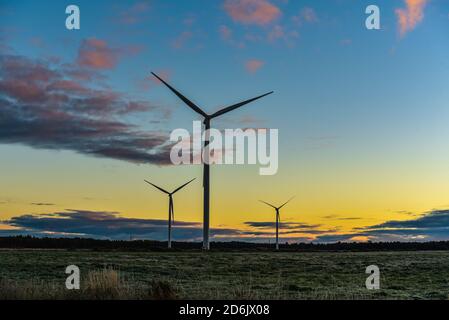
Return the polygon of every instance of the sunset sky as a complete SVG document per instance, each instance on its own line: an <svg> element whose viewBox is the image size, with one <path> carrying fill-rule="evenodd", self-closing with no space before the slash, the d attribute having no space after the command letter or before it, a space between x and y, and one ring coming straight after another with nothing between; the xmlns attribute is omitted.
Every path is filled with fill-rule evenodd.
<svg viewBox="0 0 449 320"><path fill-rule="evenodd" d="M213 125L219 128L273 128L279 130L279 170L275 176L260 176L258 165L215 165L211 171L211 223L213 240L237 240L268 241L273 238L274 210L260 203L259 198L278 205L296 196L281 212L283 241L394 240L449 240L449 2L445 0L325 0L69 1L0 1L0 235L30 234L41 236L82 236L119 239L138 238L166 240L167 196L143 182L145 178L169 190L193 178L198 179L174 196L175 216L174 240L201 240L202 204L202 165L172 166L169 157L169 134L176 128L192 129L192 121L202 119L149 74L153 70L208 112L272 90L273 94L217 119ZM65 9L68 4L77 4L81 12L81 30L67 30ZM381 30L367 30L365 8L371 4L380 6Z"/></svg>

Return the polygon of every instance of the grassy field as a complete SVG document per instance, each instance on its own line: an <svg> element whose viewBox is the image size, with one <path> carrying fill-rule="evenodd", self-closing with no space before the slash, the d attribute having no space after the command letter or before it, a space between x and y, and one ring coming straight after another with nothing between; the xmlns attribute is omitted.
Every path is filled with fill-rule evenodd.
<svg viewBox="0 0 449 320"><path fill-rule="evenodd" d="M449 299L449 252L322 252L316 253L280 252L123 252L67 251L45 250L0 250L0 299L29 298L64 299L97 298L122 299L155 299L168 298L191 299ZM65 290L65 267L73 263L81 269L81 290L77 292ZM381 269L381 290L366 290L365 285L365 267L374 263Z"/></svg>

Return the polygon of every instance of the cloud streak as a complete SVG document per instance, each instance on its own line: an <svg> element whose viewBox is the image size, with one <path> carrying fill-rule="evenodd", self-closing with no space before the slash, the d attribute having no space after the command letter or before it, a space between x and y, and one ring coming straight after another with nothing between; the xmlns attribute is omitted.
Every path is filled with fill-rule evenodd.
<svg viewBox="0 0 449 320"><path fill-rule="evenodd" d="M255 59L251 59L245 62L245 69L250 73L255 73L260 69L261 69L264 64L264 62L260 60Z"/></svg>
<svg viewBox="0 0 449 320"><path fill-rule="evenodd" d="M292 17L292 19L295 23L299 25L305 23L315 23L319 20L315 10L313 8L309 7L304 7L298 14Z"/></svg>
<svg viewBox="0 0 449 320"><path fill-rule="evenodd" d="M167 221L159 219L143 219L122 217L118 212L93 211L87 210L66 209L66 210L43 214L26 214L14 217L0 223L14 229L0 230L0 235L25 235L67 237L85 237L101 239L129 239L130 235L135 239L142 239L165 240L167 236ZM242 241L265 242L271 241L275 234L273 222L245 222L246 226L252 228L211 228L211 237L218 241ZM320 225L314 225L292 222L282 222L280 233L282 237L281 241L312 241L314 235L320 235L336 231L334 230L319 230ZM187 241L202 241L202 224L198 222L180 221L175 221L173 235L176 240Z"/></svg>
<svg viewBox="0 0 449 320"><path fill-rule="evenodd" d="M36 215L30 214L14 217L4 223L11 226L19 228L29 233L33 232L37 234L52 234L66 236L80 236L98 238L123 239L128 239L130 234L136 237L144 237L158 239L162 239L166 231L166 221L154 219L141 219L120 217L117 212L105 212L82 210L67 210L69 211L58 212L41 215ZM177 233L183 237L195 237L198 224L193 222L176 221Z"/></svg>
<svg viewBox="0 0 449 320"><path fill-rule="evenodd" d="M224 3L224 8L228 15L236 22L247 24L266 25L272 22L278 18L281 14L280 9L268 1L266 0L226 0Z"/></svg>
<svg viewBox="0 0 449 320"><path fill-rule="evenodd" d="M117 212L110 212L68 209L66 211L43 214L28 214L14 217L6 221L2 221L3 224L17 228L16 230L0 230L0 235L11 235L26 234L40 236L86 237L102 239L129 239L130 235L135 239L142 239L165 240L167 235L167 220L128 218L120 216ZM173 237L178 240L200 241L202 234L202 226L199 222L174 221ZM244 233L237 229L221 228L212 228L211 233L212 237L234 237Z"/></svg>
<svg viewBox="0 0 449 320"><path fill-rule="evenodd" d="M387 221L383 223L361 228L354 229L354 233L343 234L323 235L318 236L316 241L321 242L350 241L354 238L361 237L374 241L436 241L449 239L449 210L434 210L414 219L404 220L400 221L396 220Z"/></svg>
<svg viewBox="0 0 449 320"><path fill-rule="evenodd" d="M127 25L133 25L139 23L143 21L147 15L151 7L150 6L150 2L148 1L139 1L127 8L122 10L121 11L117 19L117 20L120 24Z"/></svg>
<svg viewBox="0 0 449 320"><path fill-rule="evenodd" d="M90 38L82 41L81 45L79 49L77 62L79 66L84 67L96 69L113 69L117 64L121 56L130 54L134 54L138 53L142 48L135 46L126 47L122 48L113 48L108 45L105 41L98 39L94 38Z"/></svg>
<svg viewBox="0 0 449 320"><path fill-rule="evenodd" d="M278 226L282 229L294 229L298 230L307 229L314 229L320 227L320 225L316 224L314 225L295 222L281 222ZM257 222L253 221L249 221L245 222L245 224L252 227L264 229L269 228L275 228L276 224L275 222L267 221L262 222L258 221Z"/></svg>
<svg viewBox="0 0 449 320"><path fill-rule="evenodd" d="M424 18L424 9L428 2L428 0L404 0L406 8L399 8L395 10L396 15L397 15L399 31L400 35L403 36L408 32L413 30Z"/></svg>

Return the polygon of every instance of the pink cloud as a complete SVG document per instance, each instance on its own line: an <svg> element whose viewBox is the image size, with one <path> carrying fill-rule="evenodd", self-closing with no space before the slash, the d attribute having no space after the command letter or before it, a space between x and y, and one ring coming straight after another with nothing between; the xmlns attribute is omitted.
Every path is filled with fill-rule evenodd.
<svg viewBox="0 0 449 320"><path fill-rule="evenodd" d="M313 8L307 7L302 9L301 14L302 17L305 21L310 23L317 22L318 20L317 16Z"/></svg>
<svg viewBox="0 0 449 320"><path fill-rule="evenodd" d="M89 93L90 91L89 89L81 85L78 81L70 80L57 80L52 83L46 87L47 92L48 91L53 91L51 90L60 91L78 93Z"/></svg>
<svg viewBox="0 0 449 320"><path fill-rule="evenodd" d="M219 29L219 31L220 35L223 40L227 40L231 39L232 35L232 30L228 27L225 25L221 25Z"/></svg>
<svg viewBox="0 0 449 320"><path fill-rule="evenodd" d="M153 86L158 86L162 83L151 74L150 74L147 76L142 80L138 82L138 87L143 90L145 91L149 89ZM171 76L171 71L167 70L155 70L154 72L160 77L166 81L169 81Z"/></svg>
<svg viewBox="0 0 449 320"><path fill-rule="evenodd" d="M30 43L34 46L38 48L43 48L45 45L44 40L43 42L42 38L38 37L31 37L30 39Z"/></svg>
<svg viewBox="0 0 449 320"><path fill-rule="evenodd" d="M11 80L7 79L0 82L0 92L3 93L8 92L10 96L11 96L22 102L30 103L31 102L41 102L46 100L46 94L45 89L39 86L34 83L18 79L13 79Z"/></svg>
<svg viewBox="0 0 449 320"><path fill-rule="evenodd" d="M243 23L248 24L252 24L265 25L271 23L279 17L281 13L280 9L266 0L226 0L224 4L224 9L228 14L234 21Z"/></svg>
<svg viewBox="0 0 449 320"><path fill-rule="evenodd" d="M117 64L120 57L124 55L133 55L137 54L143 50L143 46L129 46L121 48L115 48L109 47L106 41L94 38L84 39L79 49L77 62L79 66L84 67L95 69L110 69L114 68Z"/></svg>
<svg viewBox="0 0 449 320"><path fill-rule="evenodd" d="M79 68L78 64L71 63L69 64L64 64L63 67L65 74L70 77L78 81L89 81L96 80L98 84L100 80L104 80L105 76L97 72L97 70L84 68Z"/></svg>
<svg viewBox="0 0 449 320"><path fill-rule="evenodd" d="M96 69L110 69L115 67L117 63L118 59L118 54L117 50L110 48L105 41L96 39L95 38L91 38L83 41L79 50L78 57L78 63L80 66L93 68Z"/></svg>
<svg viewBox="0 0 449 320"><path fill-rule="evenodd" d="M195 25L196 19L196 17L191 15L187 16L183 21L184 25L185 25L189 27L191 27L194 23Z"/></svg>
<svg viewBox="0 0 449 320"><path fill-rule="evenodd" d="M184 31L180 33L182 34L177 35L179 36L173 40L171 44L173 48L178 49L179 49L185 46L186 42L193 36L193 33L189 31Z"/></svg>
<svg viewBox="0 0 449 320"><path fill-rule="evenodd" d="M237 121L241 124L246 125L252 125L259 124L264 121L256 117L249 115L247 115L242 117Z"/></svg>
<svg viewBox="0 0 449 320"><path fill-rule="evenodd" d="M150 6L148 1L142 1L134 4L130 7L127 9L122 11L118 19L119 23L127 25L132 25L140 22L145 17L145 13L149 12Z"/></svg>
<svg viewBox="0 0 449 320"><path fill-rule="evenodd" d="M246 45L244 41L244 40L235 39L232 29L225 25L221 25L218 30L219 33L222 40L231 45L238 48L244 48Z"/></svg>
<svg viewBox="0 0 449 320"><path fill-rule="evenodd" d="M316 13L314 9L309 7L305 7L300 11L298 15L292 17L292 19L295 23L300 24L303 22L312 23L318 22L318 18Z"/></svg>
<svg viewBox="0 0 449 320"><path fill-rule="evenodd" d="M414 29L418 23L420 23L424 17L424 13L423 12L425 7L429 0L404 0L405 2L406 8L399 8L395 10L398 19L398 23L399 31L400 35L403 36L408 32Z"/></svg>
<svg viewBox="0 0 449 320"><path fill-rule="evenodd" d="M283 26L279 25L275 25L267 34L267 40L270 42L275 42L279 40L282 40L286 45L292 47L295 43L297 38L299 38L299 32L295 30L286 30Z"/></svg>
<svg viewBox="0 0 449 320"><path fill-rule="evenodd" d="M252 73L256 73L264 64L264 62L260 60L254 59L250 59L245 63L245 67L248 72Z"/></svg>
<svg viewBox="0 0 449 320"><path fill-rule="evenodd" d="M276 25L268 34L268 40L270 41L274 41L285 37L285 33L283 27L279 25Z"/></svg>

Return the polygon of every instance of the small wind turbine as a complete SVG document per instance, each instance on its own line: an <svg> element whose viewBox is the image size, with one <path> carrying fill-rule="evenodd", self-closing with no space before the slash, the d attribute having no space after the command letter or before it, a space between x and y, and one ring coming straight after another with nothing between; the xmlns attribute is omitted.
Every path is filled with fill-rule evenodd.
<svg viewBox="0 0 449 320"><path fill-rule="evenodd" d="M272 93L273 91L261 95L224 108L212 114L208 114L170 85L156 74L152 72L150 72L166 86L179 98L192 109L204 118L203 122L207 133L210 128L210 123L212 119L229 112ZM209 250L209 229L210 195L209 191L210 187L209 163L203 162L203 250ZM206 133L206 138L204 144L204 150L209 143L208 135Z"/></svg>
<svg viewBox="0 0 449 320"><path fill-rule="evenodd" d="M264 201L260 200L259 201L269 206L270 206L276 210L276 250L279 250L279 240L278 242L279 236L278 238L279 233L280 215L279 211L281 211L279 210L294 198L295 197L292 197L286 202L285 203L278 207L276 207L273 205Z"/></svg>
<svg viewBox="0 0 449 320"><path fill-rule="evenodd" d="M174 219L174 209L173 194L180 190L191 182L197 178L195 178L177 188L173 191L169 192L158 186L146 180L144 180L144 181L163 192L169 195L169 203L168 222L168 248L171 248L171 233L172 223Z"/></svg>

